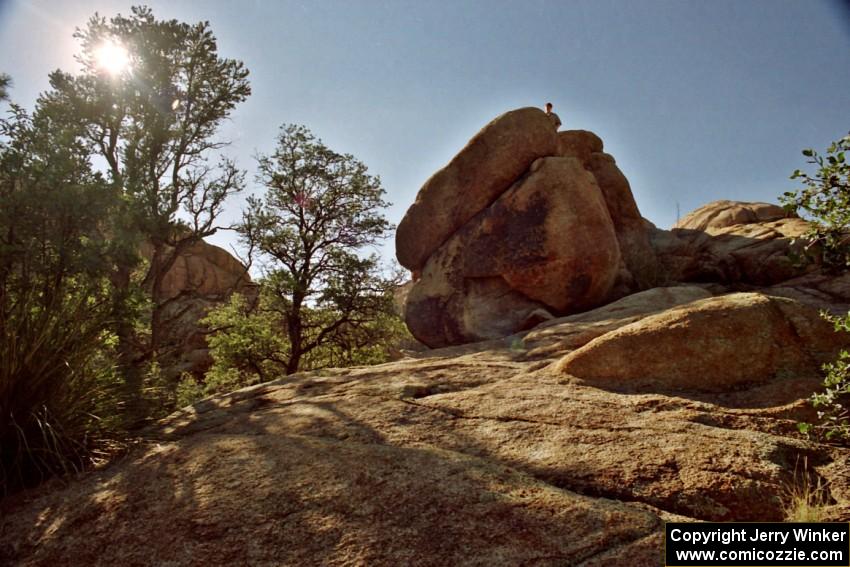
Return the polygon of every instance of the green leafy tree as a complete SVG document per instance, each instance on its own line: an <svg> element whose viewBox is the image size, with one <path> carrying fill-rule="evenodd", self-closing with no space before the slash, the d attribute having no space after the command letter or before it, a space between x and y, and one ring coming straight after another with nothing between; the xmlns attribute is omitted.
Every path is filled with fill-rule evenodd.
<svg viewBox="0 0 850 567"><path fill-rule="evenodd" d="M384 276L376 254L365 255L365 249L387 236L392 227L381 212L387 205L379 178L369 175L366 166L349 154L338 154L327 147L303 126L289 125L281 128L274 154L260 156L258 180L266 187L265 198L251 198L239 230L244 241L266 270L264 303L261 308L276 312L277 328L286 336L286 350L279 355L286 373L290 374L302 368L304 362L335 345L343 345L343 349L355 350L373 343L383 336L373 323L393 310L391 292L398 279Z"/></svg>
<svg viewBox="0 0 850 567"><path fill-rule="evenodd" d="M847 160L846 154L850 147L850 134L830 145L825 155L821 155L813 149L805 149L802 154L808 158L808 163L815 165L817 169L813 176L798 169L793 172L791 178L801 180L804 186L802 190L785 193L781 199L787 211L799 214L812 221L812 227L804 237L809 242L809 247L820 251L823 263L829 268L844 269L850 266L850 164Z"/></svg>
<svg viewBox="0 0 850 567"><path fill-rule="evenodd" d="M169 326L169 300L163 294L163 278L185 249L220 230L219 219L225 199L243 188L244 174L219 151L227 144L217 137L221 125L250 93L247 70L240 61L219 57L217 42L207 22L188 24L172 20L157 20L149 8L134 7L130 15L105 18L96 14L76 35L83 48L78 58L83 70L77 74L56 71L50 75L51 88L38 103L58 121L64 121L78 133L78 139L107 164L109 184L122 194L124 206L120 213L123 219L111 237L131 242L133 251L149 246L148 261L140 264L133 253L118 259L113 275L117 327L122 365L132 391L142 386L136 369L143 360L157 361ZM150 301L142 312L146 332L140 334L134 324L134 313L130 308L134 281L138 281Z"/></svg>
<svg viewBox="0 0 850 567"><path fill-rule="evenodd" d="M285 371L288 350L285 335L280 332L279 315L269 306L270 294L262 292L257 305L252 305L242 294L233 294L229 302L211 311L203 322L213 331L207 339L214 362L205 379L208 393L227 391L269 380Z"/></svg>
<svg viewBox="0 0 850 567"><path fill-rule="evenodd" d="M0 493L49 475L83 466L94 457L114 426L118 408L112 359L115 338L107 332L112 314L109 276L115 251L103 235L118 204L118 196L100 174L91 171L88 152L69 131L58 126L49 115L37 111L33 117L14 105L10 118L0 120L0 332Z"/></svg>
<svg viewBox="0 0 850 567"><path fill-rule="evenodd" d="M266 285L260 281L260 297L253 303L237 293L232 296L230 302L211 311L203 322L213 331L207 339L214 362L202 385L194 389L194 398L232 390L274 379L287 373L292 351L286 331L287 302L283 301L273 286ZM376 364L388 361L412 339L404 323L396 313L389 311L372 314L374 319L350 326L343 325L318 346L305 353L300 362L300 370L311 370L329 367L341 367ZM302 314L312 322L334 323L339 317L339 313L333 310L322 313L313 308L305 307ZM188 392L196 382L190 380L183 384Z"/></svg>

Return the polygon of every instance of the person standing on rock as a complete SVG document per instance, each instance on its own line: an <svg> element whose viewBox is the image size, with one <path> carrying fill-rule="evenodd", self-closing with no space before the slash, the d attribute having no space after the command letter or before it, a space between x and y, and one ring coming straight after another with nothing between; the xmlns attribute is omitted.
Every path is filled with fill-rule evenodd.
<svg viewBox="0 0 850 567"><path fill-rule="evenodd" d="M547 102L545 106L545 111L550 120L553 124L556 131L561 127L561 121L557 114L552 111L553 107L552 102Z"/></svg>

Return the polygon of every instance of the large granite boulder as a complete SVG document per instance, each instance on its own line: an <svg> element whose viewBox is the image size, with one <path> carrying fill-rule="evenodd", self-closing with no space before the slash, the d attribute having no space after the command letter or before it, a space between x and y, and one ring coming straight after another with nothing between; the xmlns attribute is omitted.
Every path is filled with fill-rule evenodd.
<svg viewBox="0 0 850 567"><path fill-rule="evenodd" d="M609 212L613 222L624 264L628 274L634 280L624 282L626 292L653 287L656 283L657 275L657 264L656 255L651 245L649 233L635 201L628 180L616 164L615 159L609 153L595 152L590 155L586 167L594 176L603 194Z"/></svg>
<svg viewBox="0 0 850 567"><path fill-rule="evenodd" d="M590 132L577 130L555 133L542 111L530 107L506 113L485 127L446 167L427 181L399 226L396 239L398 261L414 271L414 284L407 298L405 319L413 335L432 348L502 336L528 327L552 317L585 310L655 284L655 253L650 244L648 228L640 216L628 183L611 156L602 152L602 139Z"/></svg>
<svg viewBox="0 0 850 567"><path fill-rule="evenodd" d="M680 286L653 288L627 296L604 306L583 313L557 318L541 323L525 335L523 342L529 347L528 358L545 358L551 353L582 347L594 339L626 325L637 321L652 314L659 313L701 299L712 297L712 293L700 287L684 285Z"/></svg>
<svg viewBox="0 0 850 567"><path fill-rule="evenodd" d="M584 168L593 174L602 192L614 226L624 263L620 284L623 290L617 295L624 295L637 289L646 289L655 285L657 272L656 255L651 245L646 224L639 211L633 196L629 182L617 165L613 156L603 152L603 142L595 133L583 130L567 130L559 133L559 154L563 157L574 157L580 160Z"/></svg>
<svg viewBox="0 0 850 567"><path fill-rule="evenodd" d="M458 231L430 257L407 299L406 321L413 335L432 347L505 335L561 312L578 311L592 307L607 299L617 275L621 260L615 231L603 197L594 177L574 158L551 157L535 161L528 174L501 196L489 207Z"/></svg>
<svg viewBox="0 0 850 567"><path fill-rule="evenodd" d="M603 141L595 133L584 130L567 130L558 132L559 147L558 148L558 155L562 157L574 157L580 160L585 166L592 155L603 151Z"/></svg>
<svg viewBox="0 0 850 567"><path fill-rule="evenodd" d="M847 344L846 336L835 333L831 325L821 318L816 310L793 300L754 293L738 293L705 299L646 318L595 339L565 357L559 364L559 370L593 384L609 387L653 391L697 391L724 392L778 378L799 376L817 378L821 364L833 359L841 346Z"/></svg>

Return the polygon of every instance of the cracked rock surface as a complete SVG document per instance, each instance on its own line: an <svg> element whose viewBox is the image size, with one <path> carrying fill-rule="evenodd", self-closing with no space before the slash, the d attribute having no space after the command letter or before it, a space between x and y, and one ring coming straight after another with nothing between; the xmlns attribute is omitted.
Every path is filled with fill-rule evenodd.
<svg viewBox="0 0 850 567"><path fill-rule="evenodd" d="M783 367L772 375L763 364L755 381L737 380L733 387L705 388L689 380L609 385L572 372L565 360L600 341L612 348L625 329L632 334L644 324L658 343L671 340L655 322L670 312L681 322L719 302L733 320L739 310L769 302L757 293L714 297L700 286L651 289L587 313L550 321L529 332L502 339L437 350L379 366L303 373L207 400L176 413L150 431L146 442L120 461L64 484L55 482L7 500L0 511L0 563L28 565L182 565L217 564L304 565L658 565L664 520L782 520L784 492L801 470L828 483L830 521L850 520L849 451L805 441L795 434L797 421L811 417L805 399L820 381L810 366ZM780 309L809 350L823 352L840 345L819 334L817 311L784 298ZM744 341L731 364L746 368L750 354Z"/></svg>

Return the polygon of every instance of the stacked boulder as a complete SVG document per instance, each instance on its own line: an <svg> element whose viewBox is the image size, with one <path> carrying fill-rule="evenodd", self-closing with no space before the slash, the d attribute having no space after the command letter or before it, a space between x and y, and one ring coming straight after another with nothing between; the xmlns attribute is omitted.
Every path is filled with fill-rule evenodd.
<svg viewBox="0 0 850 567"><path fill-rule="evenodd" d="M533 326L546 319L589 309L654 285L657 267L648 229L637 208L629 184L611 156L602 152L603 143L595 134L581 130L556 133L544 112L535 108L524 108L504 113L486 126L445 166L425 183L397 229L396 248L399 262L414 273L414 284L406 300L405 319L413 335L428 346L436 347L504 336Z"/></svg>

